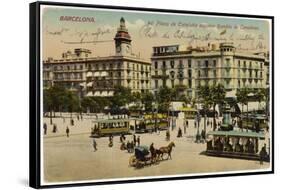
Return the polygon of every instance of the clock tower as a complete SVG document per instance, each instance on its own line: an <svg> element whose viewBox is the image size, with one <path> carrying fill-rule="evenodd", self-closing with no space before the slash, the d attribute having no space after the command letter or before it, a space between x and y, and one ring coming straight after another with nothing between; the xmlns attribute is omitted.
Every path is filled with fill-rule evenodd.
<svg viewBox="0 0 281 190"><path fill-rule="evenodd" d="M122 56L126 55L130 55L132 54L131 43L131 38L125 25L125 19L122 17L120 20L120 25L118 29L114 39L115 41L115 49L116 55L122 55Z"/></svg>

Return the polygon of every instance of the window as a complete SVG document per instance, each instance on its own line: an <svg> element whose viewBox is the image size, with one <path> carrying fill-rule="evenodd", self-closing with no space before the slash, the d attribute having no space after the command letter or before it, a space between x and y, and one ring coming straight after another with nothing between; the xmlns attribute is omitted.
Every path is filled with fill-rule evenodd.
<svg viewBox="0 0 281 190"><path fill-rule="evenodd" d="M192 76L192 70L190 70L192 69L188 70L188 77L191 78Z"/></svg>
<svg viewBox="0 0 281 190"><path fill-rule="evenodd" d="M205 59L205 67L208 68L208 64L209 64L207 59L206 61Z"/></svg>
<svg viewBox="0 0 281 190"><path fill-rule="evenodd" d="M192 88L192 80L190 78L188 81L188 87L191 88Z"/></svg>
<svg viewBox="0 0 281 190"><path fill-rule="evenodd" d="M171 87L174 88L174 80L171 80Z"/></svg>
<svg viewBox="0 0 281 190"><path fill-rule="evenodd" d="M238 66L240 69L240 60L238 60Z"/></svg>
<svg viewBox="0 0 281 190"><path fill-rule="evenodd" d="M158 88L158 80L155 80L155 88Z"/></svg>
<svg viewBox="0 0 281 190"><path fill-rule="evenodd" d="M171 68L173 69L174 67L174 60L171 60L170 63Z"/></svg>
<svg viewBox="0 0 281 190"><path fill-rule="evenodd" d="M166 67L166 63L167 62L163 61L162 66L163 69L167 68Z"/></svg>
<svg viewBox="0 0 281 190"><path fill-rule="evenodd" d="M216 70L213 71L213 76L216 77L217 75L216 74Z"/></svg>
<svg viewBox="0 0 281 190"><path fill-rule="evenodd" d="M213 61L213 67L216 67L216 62L218 61L214 60Z"/></svg>
<svg viewBox="0 0 281 190"><path fill-rule="evenodd" d="M246 61L243 62L243 67L246 68Z"/></svg>
<svg viewBox="0 0 281 190"><path fill-rule="evenodd" d="M182 60L179 60L179 68L182 69L183 67L183 65Z"/></svg>
<svg viewBox="0 0 281 190"><path fill-rule="evenodd" d="M198 77L200 77L200 69L198 72Z"/></svg>
<svg viewBox="0 0 281 190"><path fill-rule="evenodd" d="M188 59L188 67L191 68L191 61L192 63L191 59Z"/></svg>

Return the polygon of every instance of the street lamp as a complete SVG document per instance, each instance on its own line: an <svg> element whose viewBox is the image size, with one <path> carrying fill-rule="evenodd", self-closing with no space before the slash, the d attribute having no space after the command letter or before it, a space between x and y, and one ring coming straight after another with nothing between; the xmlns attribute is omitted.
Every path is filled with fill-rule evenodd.
<svg viewBox="0 0 281 190"><path fill-rule="evenodd" d="M199 112L198 112L195 119L196 119L197 123L197 130L196 139L196 143L200 142L200 135L199 130L200 122L201 118Z"/></svg>

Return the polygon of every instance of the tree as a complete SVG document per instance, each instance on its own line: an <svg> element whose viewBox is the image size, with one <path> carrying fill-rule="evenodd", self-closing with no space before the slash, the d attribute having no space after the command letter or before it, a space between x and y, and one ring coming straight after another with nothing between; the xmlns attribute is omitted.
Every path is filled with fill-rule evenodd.
<svg viewBox="0 0 281 190"><path fill-rule="evenodd" d="M129 88L124 87L120 86L116 86L114 91L114 95L111 99L111 108L121 107L124 106L129 103L132 102L133 98L131 93L131 89Z"/></svg>
<svg viewBox="0 0 281 190"><path fill-rule="evenodd" d="M66 103L69 113L70 111L71 117L72 119L72 113L78 110L79 106L79 100L78 96L74 94L70 91L68 91L66 95L67 99L66 97L66 102L68 103Z"/></svg>
<svg viewBox="0 0 281 190"><path fill-rule="evenodd" d="M221 84L217 84L219 85L214 85L210 87L210 95L209 95L211 99L209 100L212 102L213 112L214 110L213 121L213 130L217 129L216 128L215 111L215 109L216 105L221 104L223 103L225 98L226 92L224 86Z"/></svg>
<svg viewBox="0 0 281 190"><path fill-rule="evenodd" d="M247 106L248 107L248 100L249 102L248 95L250 92L248 88L241 88L243 89L238 89L236 93L237 101L237 102L242 104L242 115L244 111L244 108L243 110L244 105L247 105ZM241 127L243 127L242 121L241 123ZM249 109L247 108L247 110Z"/></svg>
<svg viewBox="0 0 281 190"><path fill-rule="evenodd" d="M83 111L87 112L89 110L91 112L95 111L95 110L98 106L96 101L95 101L93 97L84 97L81 101L81 106L83 110Z"/></svg>
<svg viewBox="0 0 281 190"><path fill-rule="evenodd" d="M172 90L172 89L165 86L160 88L156 98L157 98L159 107L159 111L161 112L165 112L168 111L169 113L169 106L172 100L172 97L174 97L175 91Z"/></svg>
<svg viewBox="0 0 281 190"><path fill-rule="evenodd" d="M65 104L65 100L67 92L65 88L61 86L57 85L55 85L47 89L44 89L43 94L43 100L44 112L50 112L50 122L52 125L52 121L53 113L56 111L61 111L61 109ZM55 115L54 116L55 118Z"/></svg>
<svg viewBox="0 0 281 190"><path fill-rule="evenodd" d="M144 103L145 110L148 111L152 111L152 104L154 100L154 97L152 93L150 92L146 92L142 94L141 97L141 101L143 105Z"/></svg>
<svg viewBox="0 0 281 190"><path fill-rule="evenodd" d="M210 107L212 104L212 96L210 96L211 92L211 88L210 87L206 85L207 86L200 86L198 90L198 96L199 102L203 105L204 117L204 131L206 131L206 118L207 114L206 116L207 111Z"/></svg>
<svg viewBox="0 0 281 190"><path fill-rule="evenodd" d="M267 92L263 89L257 89L259 90L255 91L254 96L256 101L257 100L259 103L259 107L261 102L266 100L266 96L265 92Z"/></svg>

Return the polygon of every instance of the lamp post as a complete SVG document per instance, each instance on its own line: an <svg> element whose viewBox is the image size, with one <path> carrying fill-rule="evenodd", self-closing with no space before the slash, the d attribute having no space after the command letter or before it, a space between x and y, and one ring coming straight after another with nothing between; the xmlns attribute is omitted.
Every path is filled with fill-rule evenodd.
<svg viewBox="0 0 281 190"><path fill-rule="evenodd" d="M197 130L196 139L196 143L200 142L200 135L199 131L200 121L201 118L199 112L198 112L196 116L197 124Z"/></svg>

